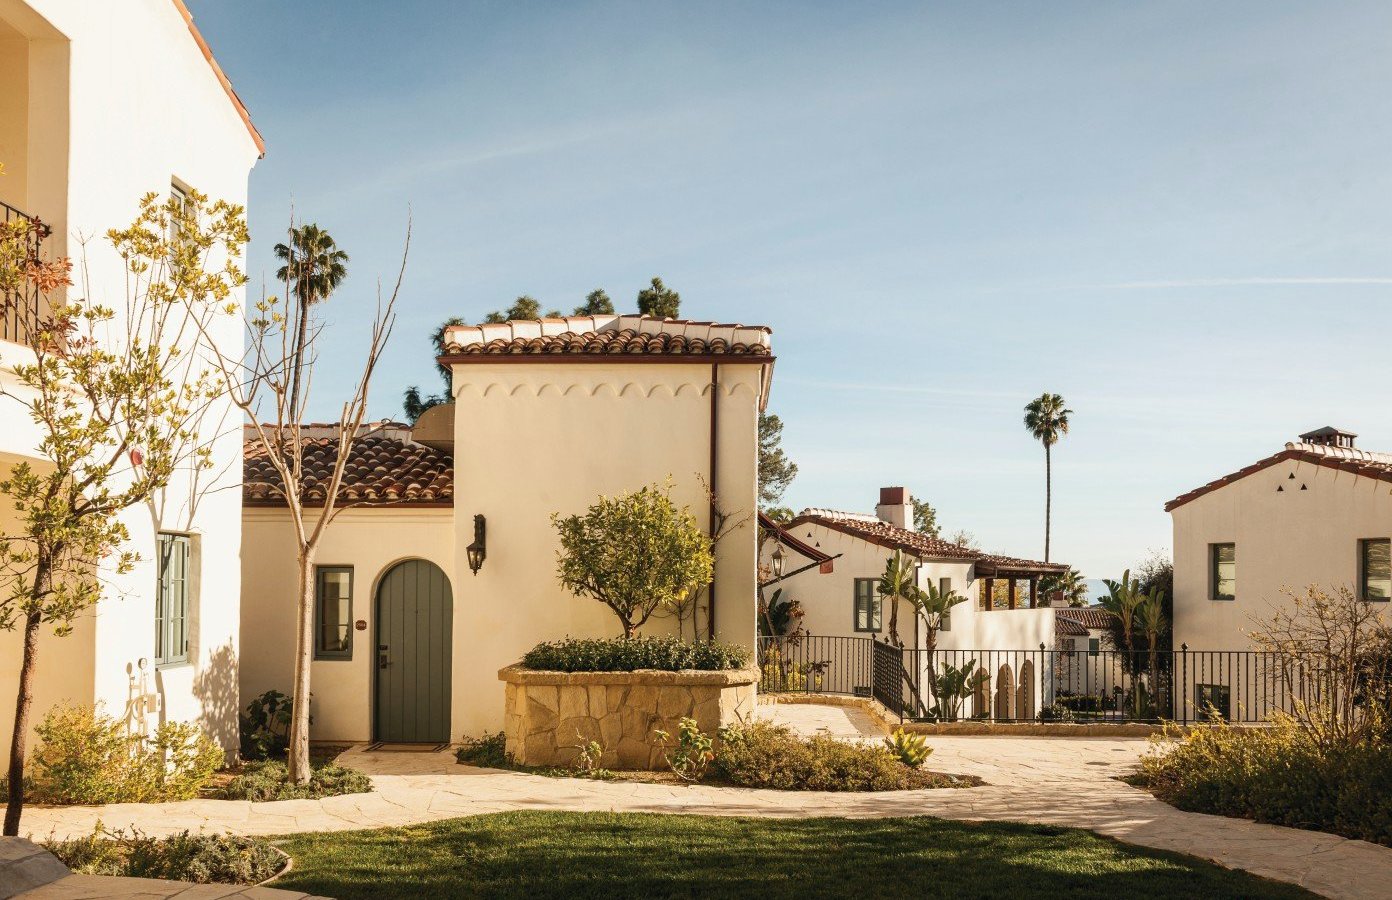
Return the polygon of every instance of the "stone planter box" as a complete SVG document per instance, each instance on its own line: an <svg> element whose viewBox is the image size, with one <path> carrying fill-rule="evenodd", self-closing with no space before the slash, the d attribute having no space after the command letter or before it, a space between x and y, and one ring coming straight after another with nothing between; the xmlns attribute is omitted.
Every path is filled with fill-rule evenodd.
<svg viewBox="0 0 1392 900"><path fill-rule="evenodd" d="M722 671L555 672L531 670L514 664L499 671L499 678L506 684L505 732L507 752L522 764L541 766L571 766L578 760L579 745L597 739L605 749L600 765L610 769L653 770L665 768L662 748L652 732L661 728L676 738L680 718L694 717L702 731L713 736L722 725L752 720L756 702L757 668Z"/></svg>

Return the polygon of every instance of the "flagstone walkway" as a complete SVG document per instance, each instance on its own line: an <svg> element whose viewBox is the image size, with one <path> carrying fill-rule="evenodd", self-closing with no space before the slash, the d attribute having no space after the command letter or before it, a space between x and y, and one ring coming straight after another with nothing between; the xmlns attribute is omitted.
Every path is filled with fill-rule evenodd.
<svg viewBox="0 0 1392 900"><path fill-rule="evenodd" d="M931 769L981 776L985 787L867 794L800 792L561 779L459 766L450 752L370 752L354 747L339 759L372 775L376 790L370 794L265 803L200 800L165 804L27 809L22 830L38 838L89 834L98 820L108 827L132 826L156 835L191 828L262 835L398 826L463 816L522 809L786 817L841 816L855 818L925 815L964 820L1004 820L1084 828L1134 844L1184 853L1301 886L1332 898L1392 897L1392 849L1336 836L1179 811L1115 779L1133 769L1146 744L1139 739L972 736L934 736ZM874 722L853 708L779 704L764 711L806 733L823 732L845 739L879 738Z"/></svg>

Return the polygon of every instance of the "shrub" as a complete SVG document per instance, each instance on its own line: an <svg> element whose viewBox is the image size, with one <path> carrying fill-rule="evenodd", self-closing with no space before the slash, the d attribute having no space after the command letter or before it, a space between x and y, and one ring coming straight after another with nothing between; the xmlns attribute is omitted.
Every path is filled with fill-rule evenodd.
<svg viewBox="0 0 1392 900"><path fill-rule="evenodd" d="M852 744L822 734L803 740L785 727L759 721L749 726L723 729L713 765L716 774L735 784L748 787L792 790L853 791L879 791L951 786L976 782L907 767L898 757L883 746Z"/></svg>
<svg viewBox="0 0 1392 900"><path fill-rule="evenodd" d="M490 733L485 732L481 737L475 738L464 737L461 745L456 752L456 760L462 764L488 768L512 768L515 762L507 752L504 732Z"/></svg>
<svg viewBox="0 0 1392 900"><path fill-rule="evenodd" d="M1070 722L1075 721L1075 716L1073 710L1060 702L1043 708L1039 711L1039 718L1041 722Z"/></svg>
<svg viewBox="0 0 1392 900"><path fill-rule="evenodd" d="M248 702L245 714L239 716L240 751L243 759L256 760L284 757L288 746L288 735L293 709L293 701L290 696L275 690L269 690Z"/></svg>
<svg viewBox="0 0 1392 900"><path fill-rule="evenodd" d="M1392 845L1392 754L1386 746L1357 744L1331 749L1322 746L1308 731L1289 718L1268 728L1243 729L1220 724L1193 729L1182 736L1172 729L1156 741L1151 753L1142 760L1140 781L1160 798L1184 810L1248 818L1279 825L1328 831L1350 837Z"/></svg>
<svg viewBox="0 0 1392 900"><path fill-rule="evenodd" d="M371 778L360 771L331 763L322 764L312 769L310 782L300 785L289 783L286 764L279 761L260 761L248 763L219 793L221 799L249 800L254 802L295 799L316 799L333 796L372 792Z"/></svg>
<svg viewBox="0 0 1392 900"><path fill-rule="evenodd" d="M920 768L932 753L932 748L927 746L926 739L923 735L907 732L901 727L884 739L885 747L896 755L903 764L913 769Z"/></svg>
<svg viewBox="0 0 1392 900"><path fill-rule="evenodd" d="M267 841L227 834L194 834L188 831L165 838L149 837L138 831L106 831L99 826L91 836L65 841L48 842L45 846L61 861L75 872L82 874L153 878L200 883L255 884L272 876L282 868L283 858Z"/></svg>
<svg viewBox="0 0 1392 900"><path fill-rule="evenodd" d="M671 636L657 637L582 639L567 639L538 644L524 655L522 662L528 669L569 672L586 671L632 671L640 669L652 669L668 671L691 670L726 670L743 668L749 660L748 650L739 646L714 642L689 643Z"/></svg>
<svg viewBox="0 0 1392 900"><path fill-rule="evenodd" d="M669 732L656 729L655 734L664 748L664 759L671 770L685 781L692 782L700 781L704 776L708 766L714 758L712 739L701 731L696 720L689 717L682 717L679 722L679 733L675 752L668 752L666 748L670 739Z"/></svg>
<svg viewBox="0 0 1392 900"><path fill-rule="evenodd" d="M160 726L148 744L130 733L124 724L92 707L60 706L52 708L35 730L40 743L34 757L33 798L40 802L63 804L94 804L180 800L195 797L225 759L223 751L194 724L170 722Z"/></svg>

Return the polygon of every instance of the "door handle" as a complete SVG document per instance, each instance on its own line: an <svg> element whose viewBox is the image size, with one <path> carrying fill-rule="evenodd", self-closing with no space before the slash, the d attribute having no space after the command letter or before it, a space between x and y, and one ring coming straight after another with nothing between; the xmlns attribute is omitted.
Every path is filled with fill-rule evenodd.
<svg viewBox="0 0 1392 900"><path fill-rule="evenodd" d="M378 651L378 665L379 669L386 669L390 664L387 651L388 651L388 645L379 645Z"/></svg>

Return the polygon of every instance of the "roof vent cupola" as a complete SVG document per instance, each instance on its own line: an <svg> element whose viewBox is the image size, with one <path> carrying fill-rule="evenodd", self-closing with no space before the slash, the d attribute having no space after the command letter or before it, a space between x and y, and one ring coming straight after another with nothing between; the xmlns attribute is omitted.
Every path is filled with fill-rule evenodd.
<svg viewBox="0 0 1392 900"><path fill-rule="evenodd" d="M1300 441L1304 443L1351 449L1355 447L1355 441L1357 434L1330 426L1326 426L1306 433L1299 435Z"/></svg>

